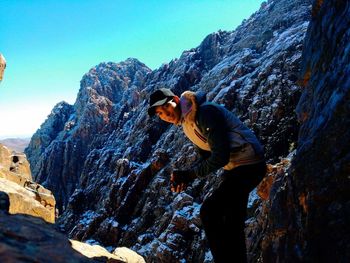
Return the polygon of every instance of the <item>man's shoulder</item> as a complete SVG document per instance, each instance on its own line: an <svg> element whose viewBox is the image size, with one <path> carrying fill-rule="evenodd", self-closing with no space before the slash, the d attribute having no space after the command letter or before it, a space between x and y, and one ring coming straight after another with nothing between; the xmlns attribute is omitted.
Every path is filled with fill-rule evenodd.
<svg viewBox="0 0 350 263"><path fill-rule="evenodd" d="M225 109L224 106L218 104L213 102L205 101L207 102L202 103L199 107L199 111L202 112L208 113L215 112L221 112Z"/></svg>
<svg viewBox="0 0 350 263"><path fill-rule="evenodd" d="M196 121L197 119L197 125L208 125L208 123L210 123L224 120L225 116L224 109L224 107L218 104L211 102L204 102L199 106Z"/></svg>

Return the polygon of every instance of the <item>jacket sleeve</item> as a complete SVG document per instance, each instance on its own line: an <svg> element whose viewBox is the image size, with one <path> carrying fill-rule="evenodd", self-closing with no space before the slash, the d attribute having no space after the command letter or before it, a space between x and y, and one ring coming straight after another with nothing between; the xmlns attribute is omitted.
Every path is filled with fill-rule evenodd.
<svg viewBox="0 0 350 263"><path fill-rule="evenodd" d="M215 171L224 166L229 162L230 154L230 143L226 129L225 118L223 113L219 109L212 105L204 105L200 107L198 114L198 119L199 127L207 138L211 150L211 154L209 158L205 160L203 160L193 168L193 171L197 177L203 177L210 173Z"/></svg>

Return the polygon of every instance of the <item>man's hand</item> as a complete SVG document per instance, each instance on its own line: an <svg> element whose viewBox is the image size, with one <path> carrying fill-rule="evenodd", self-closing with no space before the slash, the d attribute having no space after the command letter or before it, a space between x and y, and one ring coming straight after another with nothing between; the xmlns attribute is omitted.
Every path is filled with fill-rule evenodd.
<svg viewBox="0 0 350 263"><path fill-rule="evenodd" d="M180 171L182 170L174 170L172 174L171 175L170 181L171 183L171 191L174 192L178 193L186 189L187 185L193 181L196 177L194 173L192 171L188 170Z"/></svg>

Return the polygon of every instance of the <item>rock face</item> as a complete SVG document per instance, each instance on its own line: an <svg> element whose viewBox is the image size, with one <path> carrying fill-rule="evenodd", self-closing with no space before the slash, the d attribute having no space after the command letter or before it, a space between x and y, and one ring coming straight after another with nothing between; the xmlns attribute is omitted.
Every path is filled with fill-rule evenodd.
<svg viewBox="0 0 350 263"><path fill-rule="evenodd" d="M111 63L103 63L92 69L81 79L81 88L74 106L69 105L64 102L58 103L41 127L33 136L29 146L25 151L31 164L34 179L54 192L59 210L67 204L70 195L74 192L88 154L102 146L106 138L99 138L97 134L107 134L116 128L125 124L128 118L126 113L132 111L139 103L139 93L138 89L142 84L146 75L150 70L143 64L132 59L119 64Z"/></svg>
<svg viewBox="0 0 350 263"><path fill-rule="evenodd" d="M350 140L344 139L350 137L350 109L349 105L350 91L350 12L349 1L337 1L333 0L322 3L315 3L313 11L313 17L309 30L303 55L303 73L306 86L297 108L298 116L302 123L299 135L299 145L297 155L293 162L291 174L295 179L296 195L300 199L305 199L305 203L301 209L295 211L294 218L301 223L301 240L307 240L307 242L300 242L305 248L304 254L306 259L311 259L344 262L350 258L350 230L348 226L350 219L350 182L349 178L350 170Z"/></svg>
<svg viewBox="0 0 350 263"><path fill-rule="evenodd" d="M33 170L33 177L54 192L63 213L59 221L73 239L84 240L93 239L105 246L127 246L144 256L147 262L212 262L199 217L199 209L204 197L220 182L221 170L204 180L197 180L184 192L178 195L169 192L169 175L173 167L186 168L197 158L192 146L180 129L147 117L147 102L150 92L161 87L169 87L178 95L185 90L206 91L208 99L225 105L255 131L265 145L268 162L272 164L269 176L259 190L260 197L250 207L251 218L247 221L249 261L286 262L312 261L333 256L341 262L348 257L348 235L344 235L349 208L348 182L349 145L344 141L348 134L349 110L347 102L349 95L349 49L348 44L349 6L346 1L315 1L303 56L302 73L300 69L304 39L311 16L311 0L274 0L263 4L260 9L233 32L217 32L206 37L198 47L184 52L181 57L153 71L133 58L121 63L103 63L93 68L83 77L75 105L59 103L45 122L33 137L26 151ZM324 257L320 258L316 254L320 249ZM329 250L327 240L333 240ZM303 90L297 84L306 84ZM304 81L297 81L302 74ZM300 132L297 117L301 124ZM296 155L289 155L296 150Z"/></svg>
<svg viewBox="0 0 350 263"><path fill-rule="evenodd" d="M350 221L350 182L349 178L350 170L350 145L349 138L350 112L349 104L350 94L350 10L349 1L315 1L312 12L312 18L308 30L302 60L303 92L297 107L298 118L301 123L296 154L292 161L290 168L283 166L269 180L263 192L269 193L269 199L264 201L255 220L250 222L249 234L261 242L250 246L251 255L259 255L264 262L347 262L350 257L350 231L348 226Z"/></svg>

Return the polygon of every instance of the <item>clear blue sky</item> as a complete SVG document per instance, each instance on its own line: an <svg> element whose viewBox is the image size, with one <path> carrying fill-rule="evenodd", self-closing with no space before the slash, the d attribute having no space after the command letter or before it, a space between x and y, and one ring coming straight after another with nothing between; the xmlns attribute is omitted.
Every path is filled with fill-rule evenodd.
<svg viewBox="0 0 350 263"><path fill-rule="evenodd" d="M183 51L198 46L207 35L218 30L234 30L242 21L259 9L262 0L157 0L124 0L61 0L57 1L45 0L0 0L0 51L7 60L7 66L3 80L0 84L0 138L32 135L40 126L56 103L63 100L73 104L76 98L82 76L92 67L102 62L120 62L131 56L138 59L152 69L156 69L163 63L167 63L180 56Z"/></svg>

